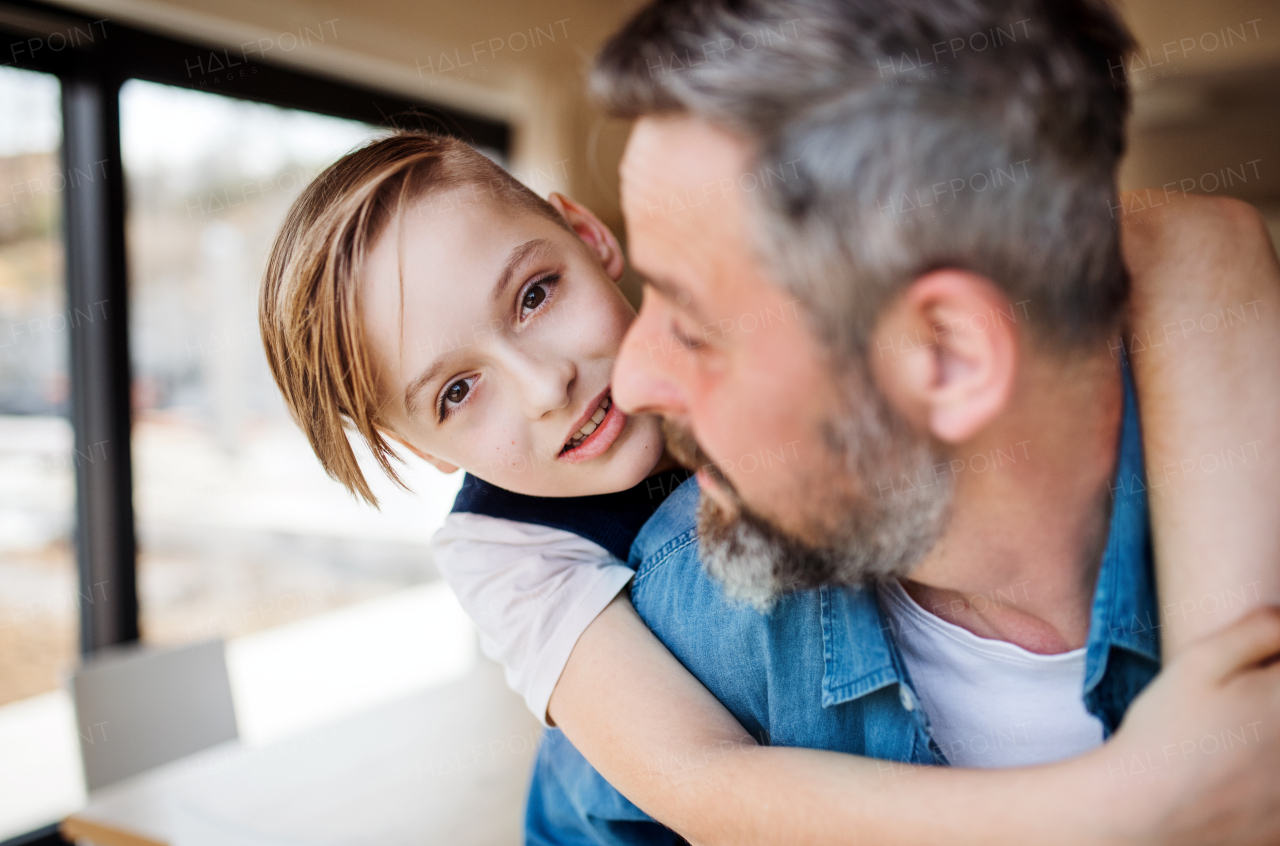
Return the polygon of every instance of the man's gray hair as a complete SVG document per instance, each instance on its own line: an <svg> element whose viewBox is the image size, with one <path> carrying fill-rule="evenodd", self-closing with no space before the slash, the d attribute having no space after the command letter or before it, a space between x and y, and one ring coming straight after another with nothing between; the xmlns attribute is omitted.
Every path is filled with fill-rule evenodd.
<svg viewBox="0 0 1280 846"><path fill-rule="evenodd" d="M658 0L645 8L604 47L592 73L592 91L612 114L630 117L675 113L699 115L747 138L756 150L755 170L740 185L755 197L764 257L783 284L804 302L825 340L842 353L863 353L881 308L917 277L939 267L969 270L994 281L1015 305L1004 317L1035 322L1034 337L1068 350L1092 343L1116 330L1129 290L1117 239L1115 168L1122 153L1129 98L1121 60L1134 44L1126 28L1103 0Z"/></svg>

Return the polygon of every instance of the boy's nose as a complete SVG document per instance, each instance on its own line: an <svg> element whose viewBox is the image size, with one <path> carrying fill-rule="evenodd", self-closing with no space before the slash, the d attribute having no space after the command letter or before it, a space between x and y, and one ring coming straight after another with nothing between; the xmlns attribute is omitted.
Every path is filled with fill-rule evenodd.
<svg viewBox="0 0 1280 846"><path fill-rule="evenodd" d="M519 387L523 413L531 420L539 419L549 413L566 407L572 398L570 388L576 377L576 368L570 360L560 358L548 360L526 360L514 374Z"/></svg>
<svg viewBox="0 0 1280 846"><path fill-rule="evenodd" d="M677 350L670 334L662 330L662 323L654 297L646 290L640 311L626 334L614 369L612 381L612 397L626 413L653 413L671 417L683 416L686 411L683 395L676 380L678 373Z"/></svg>

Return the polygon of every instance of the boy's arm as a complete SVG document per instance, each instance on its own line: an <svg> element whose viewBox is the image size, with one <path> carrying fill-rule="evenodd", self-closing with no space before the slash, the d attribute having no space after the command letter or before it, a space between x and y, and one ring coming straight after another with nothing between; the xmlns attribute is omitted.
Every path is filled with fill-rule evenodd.
<svg viewBox="0 0 1280 846"><path fill-rule="evenodd" d="M1169 657L1263 603L1280 604L1280 267L1260 215L1250 205L1228 198L1190 197L1162 206L1163 215L1132 213L1122 220L1123 247L1133 283L1131 324L1127 339L1142 414L1165 654Z"/></svg>
<svg viewBox="0 0 1280 846"><path fill-rule="evenodd" d="M630 580L634 572L597 544L569 531L480 514L451 513L432 541L433 561L478 629L480 645L485 655L503 666L508 685L523 698L534 715L544 723L550 694L580 634Z"/></svg>
<svg viewBox="0 0 1280 846"><path fill-rule="evenodd" d="M660 643L622 595L602 612L579 639L551 697L550 714L569 739L606 778L637 805L696 844L974 844L1110 844L1273 843L1280 834L1280 816L1268 812L1280 797L1280 787L1267 771L1280 749L1280 727L1267 718L1280 706L1280 664L1267 670L1241 670L1280 650L1280 614L1265 610L1186 650L1134 704L1134 716L1105 747L1066 762L1032 768L980 770L912 766L817 750L758 746L734 718ZM1210 726L1250 726L1249 742L1211 756L1187 753L1183 739L1205 737ZM1133 761L1161 762L1160 778L1145 778Z"/></svg>
<svg viewBox="0 0 1280 846"><path fill-rule="evenodd" d="M1234 201L1192 197L1173 218L1124 221L1124 247L1134 283L1134 316L1128 340L1140 396L1165 619L1166 670L1138 700L1117 735L1100 750L1061 764L1025 769L981 771L915 767L814 750L757 747L728 711L670 655L621 596L580 637L551 699L551 714L588 760L637 804L696 843L1021 842L1038 843L1268 843L1280 837L1269 764L1280 751L1280 736L1270 718L1280 706L1280 665L1258 670L1257 662L1280 648L1280 617L1268 610L1233 624L1251 604L1280 602L1279 473L1280 431L1280 270L1255 212ZM1186 747L1225 725L1249 727L1249 742L1207 758ZM1212 453L1228 465L1214 474L1204 457ZM1160 764L1159 778L1145 778L1147 764Z"/></svg>

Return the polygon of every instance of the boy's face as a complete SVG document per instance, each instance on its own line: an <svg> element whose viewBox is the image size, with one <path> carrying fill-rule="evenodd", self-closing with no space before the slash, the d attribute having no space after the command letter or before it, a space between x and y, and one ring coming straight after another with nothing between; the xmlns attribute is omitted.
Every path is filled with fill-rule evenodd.
<svg viewBox="0 0 1280 846"><path fill-rule="evenodd" d="M478 191L465 187L428 196L389 224L371 251L362 282L362 319L383 405L381 417L395 438L445 471L459 467L505 489L537 496L575 496L619 491L635 485L651 472L664 451L659 421L653 416L628 416L612 401L610 387L614 361L634 311L614 283L622 270L622 255L612 234L588 210L556 194L551 199L575 231L509 203L477 198Z"/></svg>

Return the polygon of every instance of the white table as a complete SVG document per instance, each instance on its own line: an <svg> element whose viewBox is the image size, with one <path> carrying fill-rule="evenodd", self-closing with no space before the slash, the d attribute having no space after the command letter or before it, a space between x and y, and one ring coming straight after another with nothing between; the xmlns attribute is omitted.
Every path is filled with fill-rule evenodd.
<svg viewBox="0 0 1280 846"><path fill-rule="evenodd" d="M525 793L541 727L505 684L499 667L482 660L463 678L377 707L338 722L252 749L234 741L185 758L90 794L88 806L63 822L63 835L107 846L344 846L348 844L486 846L520 843Z"/></svg>

